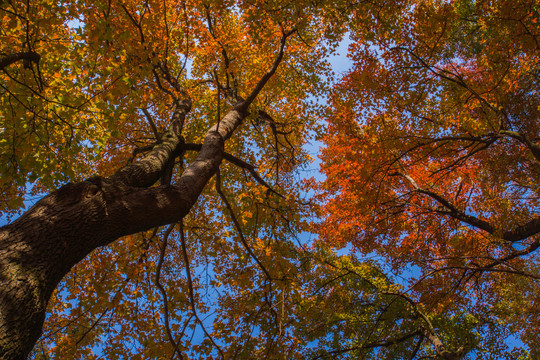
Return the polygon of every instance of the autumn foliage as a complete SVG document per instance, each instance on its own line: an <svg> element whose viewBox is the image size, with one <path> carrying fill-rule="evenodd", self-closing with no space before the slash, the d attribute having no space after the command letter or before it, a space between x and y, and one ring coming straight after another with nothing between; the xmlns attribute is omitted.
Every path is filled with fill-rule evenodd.
<svg viewBox="0 0 540 360"><path fill-rule="evenodd" d="M525 1L454 1L450 2L404 2L368 15L361 12L353 14L352 43L349 48L354 67L335 88L329 113L329 131L324 137L323 170L327 178L320 188L324 191L323 220L318 230L326 244L350 244L361 253L375 255L390 266L393 272L405 275L410 290L423 304L441 313L469 312L478 322L506 324L535 350L537 337L538 271L536 250L539 246L538 190L539 162L539 49L538 4Z"/></svg>
<svg viewBox="0 0 540 360"><path fill-rule="evenodd" d="M540 6L532 1L312 1L80 0L72 2L0 1L0 212L14 219L28 203L23 200L96 175L112 178L126 165L139 163L166 142L172 131L182 137L178 148L153 187L174 186L195 160L207 133L240 105L248 103L240 125L225 141L223 160L186 217L176 222L126 236L90 253L65 276L50 299L42 334L29 356L34 359L158 359L179 358L311 359L530 358L538 355L538 281L540 146L539 128L540 102ZM304 171L315 166L309 151L316 136L324 143L320 155L323 180ZM352 69L332 69L330 58L346 42ZM178 122L181 108L186 121Z"/></svg>

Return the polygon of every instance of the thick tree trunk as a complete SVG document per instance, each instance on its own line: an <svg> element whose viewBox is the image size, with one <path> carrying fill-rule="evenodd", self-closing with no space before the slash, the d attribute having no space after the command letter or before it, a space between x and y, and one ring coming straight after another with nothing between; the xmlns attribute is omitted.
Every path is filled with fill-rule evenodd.
<svg viewBox="0 0 540 360"><path fill-rule="evenodd" d="M218 169L223 154L224 136L212 129L208 132L198 157L186 170L175 185L148 187L158 180L169 160L177 154L183 144L180 137L169 132L166 139L141 161L120 170L109 178L95 177L79 183L66 185L44 198L13 223L0 228L0 359L25 359L40 335L45 315L46 306L51 294L59 282L71 268L97 247L104 246L124 235L131 234L180 220L188 213L206 184ZM234 109L227 117L235 123L230 130L234 130L244 117Z"/></svg>
<svg viewBox="0 0 540 360"><path fill-rule="evenodd" d="M208 131L198 156L186 169L175 184L150 188L160 177L173 159L182 151L183 141L180 134L186 114L191 108L191 101L177 102L171 126L160 142L144 159L121 169L108 178L95 177L79 183L66 185L41 200L12 224L0 228L0 360L25 360L41 333L47 304L54 289L71 268L97 247L104 246L120 237L178 221L189 212L207 183L217 171L223 157L224 143L245 118L250 105L276 70L283 57L286 39L295 31L291 31L282 35L279 52L271 68L260 80L248 97L239 103Z"/></svg>
<svg viewBox="0 0 540 360"><path fill-rule="evenodd" d="M13 223L0 228L0 359L25 359L40 334L48 300L58 283L69 270L95 248L106 245L120 236L133 233L180 219L187 213L198 196L194 193L202 190L201 184L182 183L177 186L149 188L159 177L165 164L174 156L181 143L179 136L169 131L166 139L152 150L143 160L122 169L108 179L95 177L79 183L66 185L41 200ZM209 134L205 153L212 165L205 169L197 169L207 181L218 168L224 143L216 134ZM189 110L189 105L183 104L183 115ZM187 187L192 191L184 191Z"/></svg>

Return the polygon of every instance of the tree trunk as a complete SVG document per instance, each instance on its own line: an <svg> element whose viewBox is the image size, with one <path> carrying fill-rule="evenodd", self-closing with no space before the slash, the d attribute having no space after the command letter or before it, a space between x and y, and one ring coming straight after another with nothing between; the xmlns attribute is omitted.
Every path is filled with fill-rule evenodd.
<svg viewBox="0 0 540 360"><path fill-rule="evenodd" d="M146 230L180 220L188 213L206 184L218 169L223 154L224 136L212 128L207 134L201 150L197 158L186 170L175 185L148 187L158 180L167 164L182 148L181 137L169 131L163 142L155 147L143 160L123 168L109 178L95 177L79 183L65 185L41 200L13 223L0 228L0 358L4 360L25 359L40 336L48 300L59 282L73 267L94 249L108 244L122 236ZM234 130L245 116L234 110L225 117L235 122L230 130Z"/></svg>
<svg viewBox="0 0 540 360"><path fill-rule="evenodd" d="M24 360L41 334L47 303L54 289L71 268L96 248L107 245L120 237L178 221L189 212L207 183L217 171L223 157L224 143L245 118L250 105L276 70L283 57L286 40L294 31L282 34L279 51L270 69L260 80L246 99L240 102L206 133L205 139L198 156L186 169L175 184L151 187L161 176L168 166L183 150L183 140L180 134L186 114L191 110L191 100L177 101L171 125L160 141L145 158L121 169L108 178L94 177L78 183L66 185L41 200L13 223L0 228L0 360Z"/></svg>
<svg viewBox="0 0 540 360"><path fill-rule="evenodd" d="M141 161L121 169L109 178L95 177L79 183L65 185L41 200L13 223L0 228L0 359L25 359L41 333L47 302L58 283L69 270L95 248L106 245L123 235L129 234L175 221L186 215L202 189L203 184L189 183L189 179L185 179L176 186L148 187L157 181L164 167L182 145L181 138L170 128L164 141L158 145ZM200 153L211 165L206 168L196 168L202 179L208 180L218 168L224 143L218 135L212 133L207 136L206 150ZM184 118L189 108L189 103L181 105Z"/></svg>

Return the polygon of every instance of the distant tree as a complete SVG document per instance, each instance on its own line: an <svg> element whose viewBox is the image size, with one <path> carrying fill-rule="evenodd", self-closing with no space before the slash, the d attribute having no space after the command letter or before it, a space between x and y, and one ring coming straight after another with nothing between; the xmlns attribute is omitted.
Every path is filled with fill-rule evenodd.
<svg viewBox="0 0 540 360"><path fill-rule="evenodd" d="M327 177L324 185L323 222L318 230L327 243L352 244L360 253L381 255L397 273L412 268L418 269L410 281L411 290L427 308L449 313L468 313L478 321L503 324L520 336L537 356L539 285L538 248L540 244L539 189L540 171L540 115L539 8L535 1L400 1L372 13L358 12L353 15L350 54L355 66L335 88L323 155L323 170Z"/></svg>

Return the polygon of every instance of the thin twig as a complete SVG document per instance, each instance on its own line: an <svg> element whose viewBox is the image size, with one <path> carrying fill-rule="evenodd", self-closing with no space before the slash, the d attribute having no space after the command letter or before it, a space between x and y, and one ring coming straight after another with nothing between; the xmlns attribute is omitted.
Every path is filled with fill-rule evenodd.
<svg viewBox="0 0 540 360"><path fill-rule="evenodd" d="M189 260L187 252L185 239L183 221L180 221L179 225L180 227L180 235L182 250L183 257L185 265L187 280L188 280L189 296L193 314L202 328L205 334L217 349L222 359L225 359L224 354L222 350L218 344L214 341L212 337L207 331L203 323L199 317L197 313L196 308L194 297L194 292L189 263Z"/></svg>
<svg viewBox="0 0 540 360"><path fill-rule="evenodd" d="M103 317L109 310L108 306L93 323L90 328L87 329L79 339L76 343L75 346L78 346L81 341L96 327L99 322Z"/></svg>
<svg viewBox="0 0 540 360"><path fill-rule="evenodd" d="M166 331L168 338L174 349L173 353L177 353L180 359L184 359L183 355L178 347L178 343L174 339L170 327L169 320L168 299L166 291L160 282L161 271L163 263L168 240L170 234L174 227L174 224L171 224L167 229L164 235L160 253L160 257L158 263L156 271L155 279L155 283L159 290L161 294L163 299L163 303L164 319Z"/></svg>
<svg viewBox="0 0 540 360"><path fill-rule="evenodd" d="M220 171L218 170L216 174L216 190L220 197L224 203L227 209L235 227L238 233L242 244L248 253L255 261L264 273L268 280L273 280L272 279L268 271L256 256L251 248L247 242L245 238L242 230L238 221L230 204L225 195L222 191L221 186L221 182Z"/></svg>
<svg viewBox="0 0 540 360"><path fill-rule="evenodd" d="M156 141L161 141L161 137L154 121L151 115L146 108L143 108L141 109L145 116L147 120L151 127L155 137Z"/></svg>

